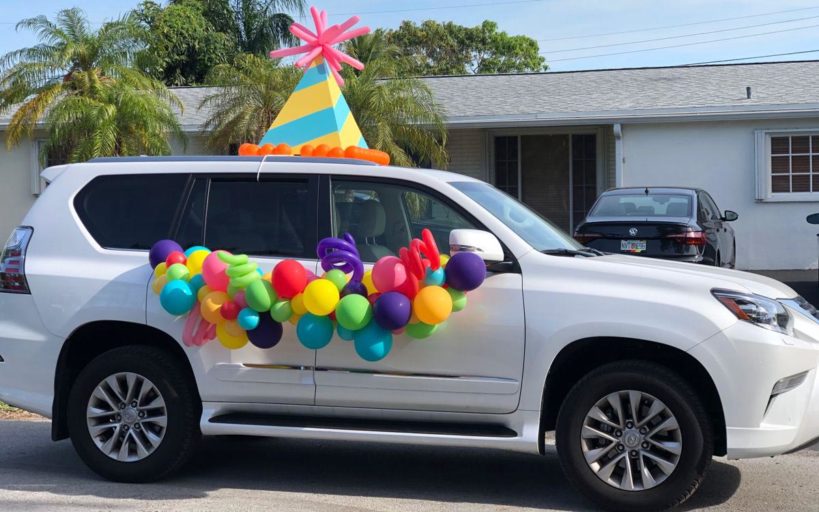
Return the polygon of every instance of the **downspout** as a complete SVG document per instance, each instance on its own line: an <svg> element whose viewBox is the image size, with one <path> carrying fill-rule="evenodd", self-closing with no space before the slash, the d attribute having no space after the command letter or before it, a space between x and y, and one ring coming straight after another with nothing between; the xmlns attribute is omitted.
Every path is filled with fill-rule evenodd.
<svg viewBox="0 0 819 512"><path fill-rule="evenodd" d="M615 123L613 126L613 130L615 141L615 187L620 187L624 186L624 162L625 160L623 146L623 140L622 127L621 123Z"/></svg>

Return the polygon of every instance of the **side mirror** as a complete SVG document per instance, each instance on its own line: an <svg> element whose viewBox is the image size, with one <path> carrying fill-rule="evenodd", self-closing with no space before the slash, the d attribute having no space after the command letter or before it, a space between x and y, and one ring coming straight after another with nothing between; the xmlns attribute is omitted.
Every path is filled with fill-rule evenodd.
<svg viewBox="0 0 819 512"><path fill-rule="evenodd" d="M487 231L471 229L454 229L449 234L450 253L454 254L458 252L473 252L479 255L485 262L490 263L502 262L504 259L503 249L498 239L491 233Z"/></svg>
<svg viewBox="0 0 819 512"><path fill-rule="evenodd" d="M819 213L813 213L815 214L808 215L806 219L809 224L815 224L813 225L819 224Z"/></svg>
<svg viewBox="0 0 819 512"><path fill-rule="evenodd" d="M723 215L722 220L729 222L735 221L738 219L738 215L736 212L729 210L725 210Z"/></svg>

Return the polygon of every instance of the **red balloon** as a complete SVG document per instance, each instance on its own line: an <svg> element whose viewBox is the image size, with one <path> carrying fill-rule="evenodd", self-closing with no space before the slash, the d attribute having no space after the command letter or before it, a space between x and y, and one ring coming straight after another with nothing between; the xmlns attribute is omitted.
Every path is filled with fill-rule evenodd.
<svg viewBox="0 0 819 512"><path fill-rule="evenodd" d="M381 295L382 294L377 292L372 294L367 297L369 302L373 305L374 305L377 300Z"/></svg>
<svg viewBox="0 0 819 512"><path fill-rule="evenodd" d="M420 283L417 277L413 274L408 274L408 279L394 291L398 291L411 299L413 299L417 294L420 288Z"/></svg>
<svg viewBox="0 0 819 512"><path fill-rule="evenodd" d="M174 251L169 254L165 261L168 268L174 264L186 264L186 258L183 252L178 251Z"/></svg>
<svg viewBox="0 0 819 512"><path fill-rule="evenodd" d="M274 289L279 297L289 299L302 292L305 288L308 281L308 277L306 269L298 262L294 260L284 260L277 264L273 271L272 282Z"/></svg>
<svg viewBox="0 0 819 512"><path fill-rule="evenodd" d="M236 320L241 309L237 303L233 301L230 301L223 303L220 309L221 316L226 320Z"/></svg>

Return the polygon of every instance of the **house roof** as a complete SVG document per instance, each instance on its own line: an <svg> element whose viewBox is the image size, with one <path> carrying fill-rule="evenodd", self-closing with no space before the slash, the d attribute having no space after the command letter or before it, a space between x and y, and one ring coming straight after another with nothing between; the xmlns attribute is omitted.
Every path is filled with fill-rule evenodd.
<svg viewBox="0 0 819 512"><path fill-rule="evenodd" d="M492 75L477 75L422 77L444 109L450 127L507 126L628 123L691 120L717 120L741 118L796 117L819 117L819 61L793 61L788 62L619 69ZM185 107L179 119L185 131L199 131L210 113L199 108L201 101L216 90L210 87L178 87L173 89ZM9 114L0 117L0 126L8 124ZM751 97L747 98L747 87L751 88Z"/></svg>

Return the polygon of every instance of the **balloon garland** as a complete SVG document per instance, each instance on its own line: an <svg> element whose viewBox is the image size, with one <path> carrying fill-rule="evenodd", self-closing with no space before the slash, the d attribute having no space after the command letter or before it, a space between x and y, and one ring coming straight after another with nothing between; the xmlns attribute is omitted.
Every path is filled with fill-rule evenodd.
<svg viewBox="0 0 819 512"><path fill-rule="evenodd" d="M408 247L401 248L398 256L386 256L379 259L370 271L365 271L354 239L348 232L341 238L324 238L315 248L324 273L320 278L294 260L282 260L267 275L246 255L196 246L185 250L172 240L159 240L149 251L149 261L154 270L152 286L164 310L175 316L187 315L182 338L186 346L201 346L216 338L225 348L236 350L250 344L263 349L273 348L282 338L284 321L295 325L297 337L304 347L315 350L327 346L336 333L341 340L352 341L357 355L368 361L379 361L391 352L394 335L405 335L417 339L427 338L439 330L452 313L463 310L467 301L466 293L479 287L486 277L486 266L475 253L461 252L450 257L440 254L431 232L424 228L421 239L413 239Z"/></svg>

